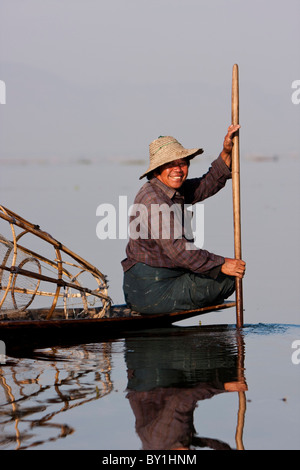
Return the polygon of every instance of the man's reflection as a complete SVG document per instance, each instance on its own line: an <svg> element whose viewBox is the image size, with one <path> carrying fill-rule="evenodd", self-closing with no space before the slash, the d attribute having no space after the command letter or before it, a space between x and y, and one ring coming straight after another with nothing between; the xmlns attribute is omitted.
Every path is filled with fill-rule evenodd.
<svg viewBox="0 0 300 470"><path fill-rule="evenodd" d="M192 328L174 328L167 331L126 339L125 355L128 372L128 392L127 396L136 419L136 431L142 443L142 450L190 449L197 447L208 447L214 449L230 449L229 445L217 439L197 437L194 425L193 415L198 401L207 399L227 391L243 391L247 389L243 373L243 358L244 350L240 339L233 330L211 332Z"/></svg>

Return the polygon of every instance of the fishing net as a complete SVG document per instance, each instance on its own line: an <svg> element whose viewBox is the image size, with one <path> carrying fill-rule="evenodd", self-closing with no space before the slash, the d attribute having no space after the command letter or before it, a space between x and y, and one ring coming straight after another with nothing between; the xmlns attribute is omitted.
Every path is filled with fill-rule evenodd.
<svg viewBox="0 0 300 470"><path fill-rule="evenodd" d="M54 312L62 311L67 319L70 313L76 312L76 317L103 317L112 303L107 293L108 288L105 276L96 268L64 246L49 234L43 231L36 225L32 224L6 208L0 205L0 218L8 223L12 240L0 233L0 315L11 316L15 313L25 311L29 308L47 308L47 319L51 318ZM1 233L4 226L1 221Z"/></svg>

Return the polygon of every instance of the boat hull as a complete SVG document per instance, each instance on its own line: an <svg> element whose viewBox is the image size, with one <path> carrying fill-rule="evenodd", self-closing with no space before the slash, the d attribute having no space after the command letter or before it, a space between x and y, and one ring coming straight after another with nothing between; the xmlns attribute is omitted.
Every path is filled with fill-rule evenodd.
<svg viewBox="0 0 300 470"><path fill-rule="evenodd" d="M4 341L8 351L22 348L26 348L30 349L40 347L46 347L65 344L84 343L94 341L100 341L106 338L116 338L126 334L135 330L139 330L169 326L176 322L215 311L226 309L235 306L235 302L225 302L218 305L213 305L193 310L174 312L170 313L147 315L143 315L132 312L124 305L120 305L112 306L108 317L98 318L55 318L55 311L52 319L42 319L42 314L46 310L32 311L28 311L28 320L23 312L22 318L6 319L0 320L0 340Z"/></svg>

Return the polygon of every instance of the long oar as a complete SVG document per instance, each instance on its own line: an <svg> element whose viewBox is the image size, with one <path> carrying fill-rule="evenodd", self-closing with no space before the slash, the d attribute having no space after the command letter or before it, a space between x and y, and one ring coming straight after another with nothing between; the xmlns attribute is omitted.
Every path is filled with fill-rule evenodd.
<svg viewBox="0 0 300 470"><path fill-rule="evenodd" d="M239 131L237 131L233 138L232 161L232 181L233 203L234 233L234 243L235 259L242 259L241 238L241 221L240 198L240 172L239 137ZM239 124L239 74L238 65L234 64L232 72L232 124L234 125ZM242 283L242 279L236 277L236 315L237 327L239 328L243 327L243 302Z"/></svg>

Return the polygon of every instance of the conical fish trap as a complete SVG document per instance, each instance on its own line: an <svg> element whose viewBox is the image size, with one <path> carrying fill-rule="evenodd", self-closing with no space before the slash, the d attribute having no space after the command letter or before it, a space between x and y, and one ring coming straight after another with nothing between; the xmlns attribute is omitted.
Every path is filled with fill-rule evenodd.
<svg viewBox="0 0 300 470"><path fill-rule="evenodd" d="M29 308L48 308L47 319L51 318L56 309L63 309L66 319L71 311L82 317L103 317L110 306L111 300L108 295L106 277L96 268L64 246L47 233L6 208L0 205L0 218L8 223L11 240L0 233L0 314L11 315L16 312L25 311ZM34 247L34 252L30 247Z"/></svg>

